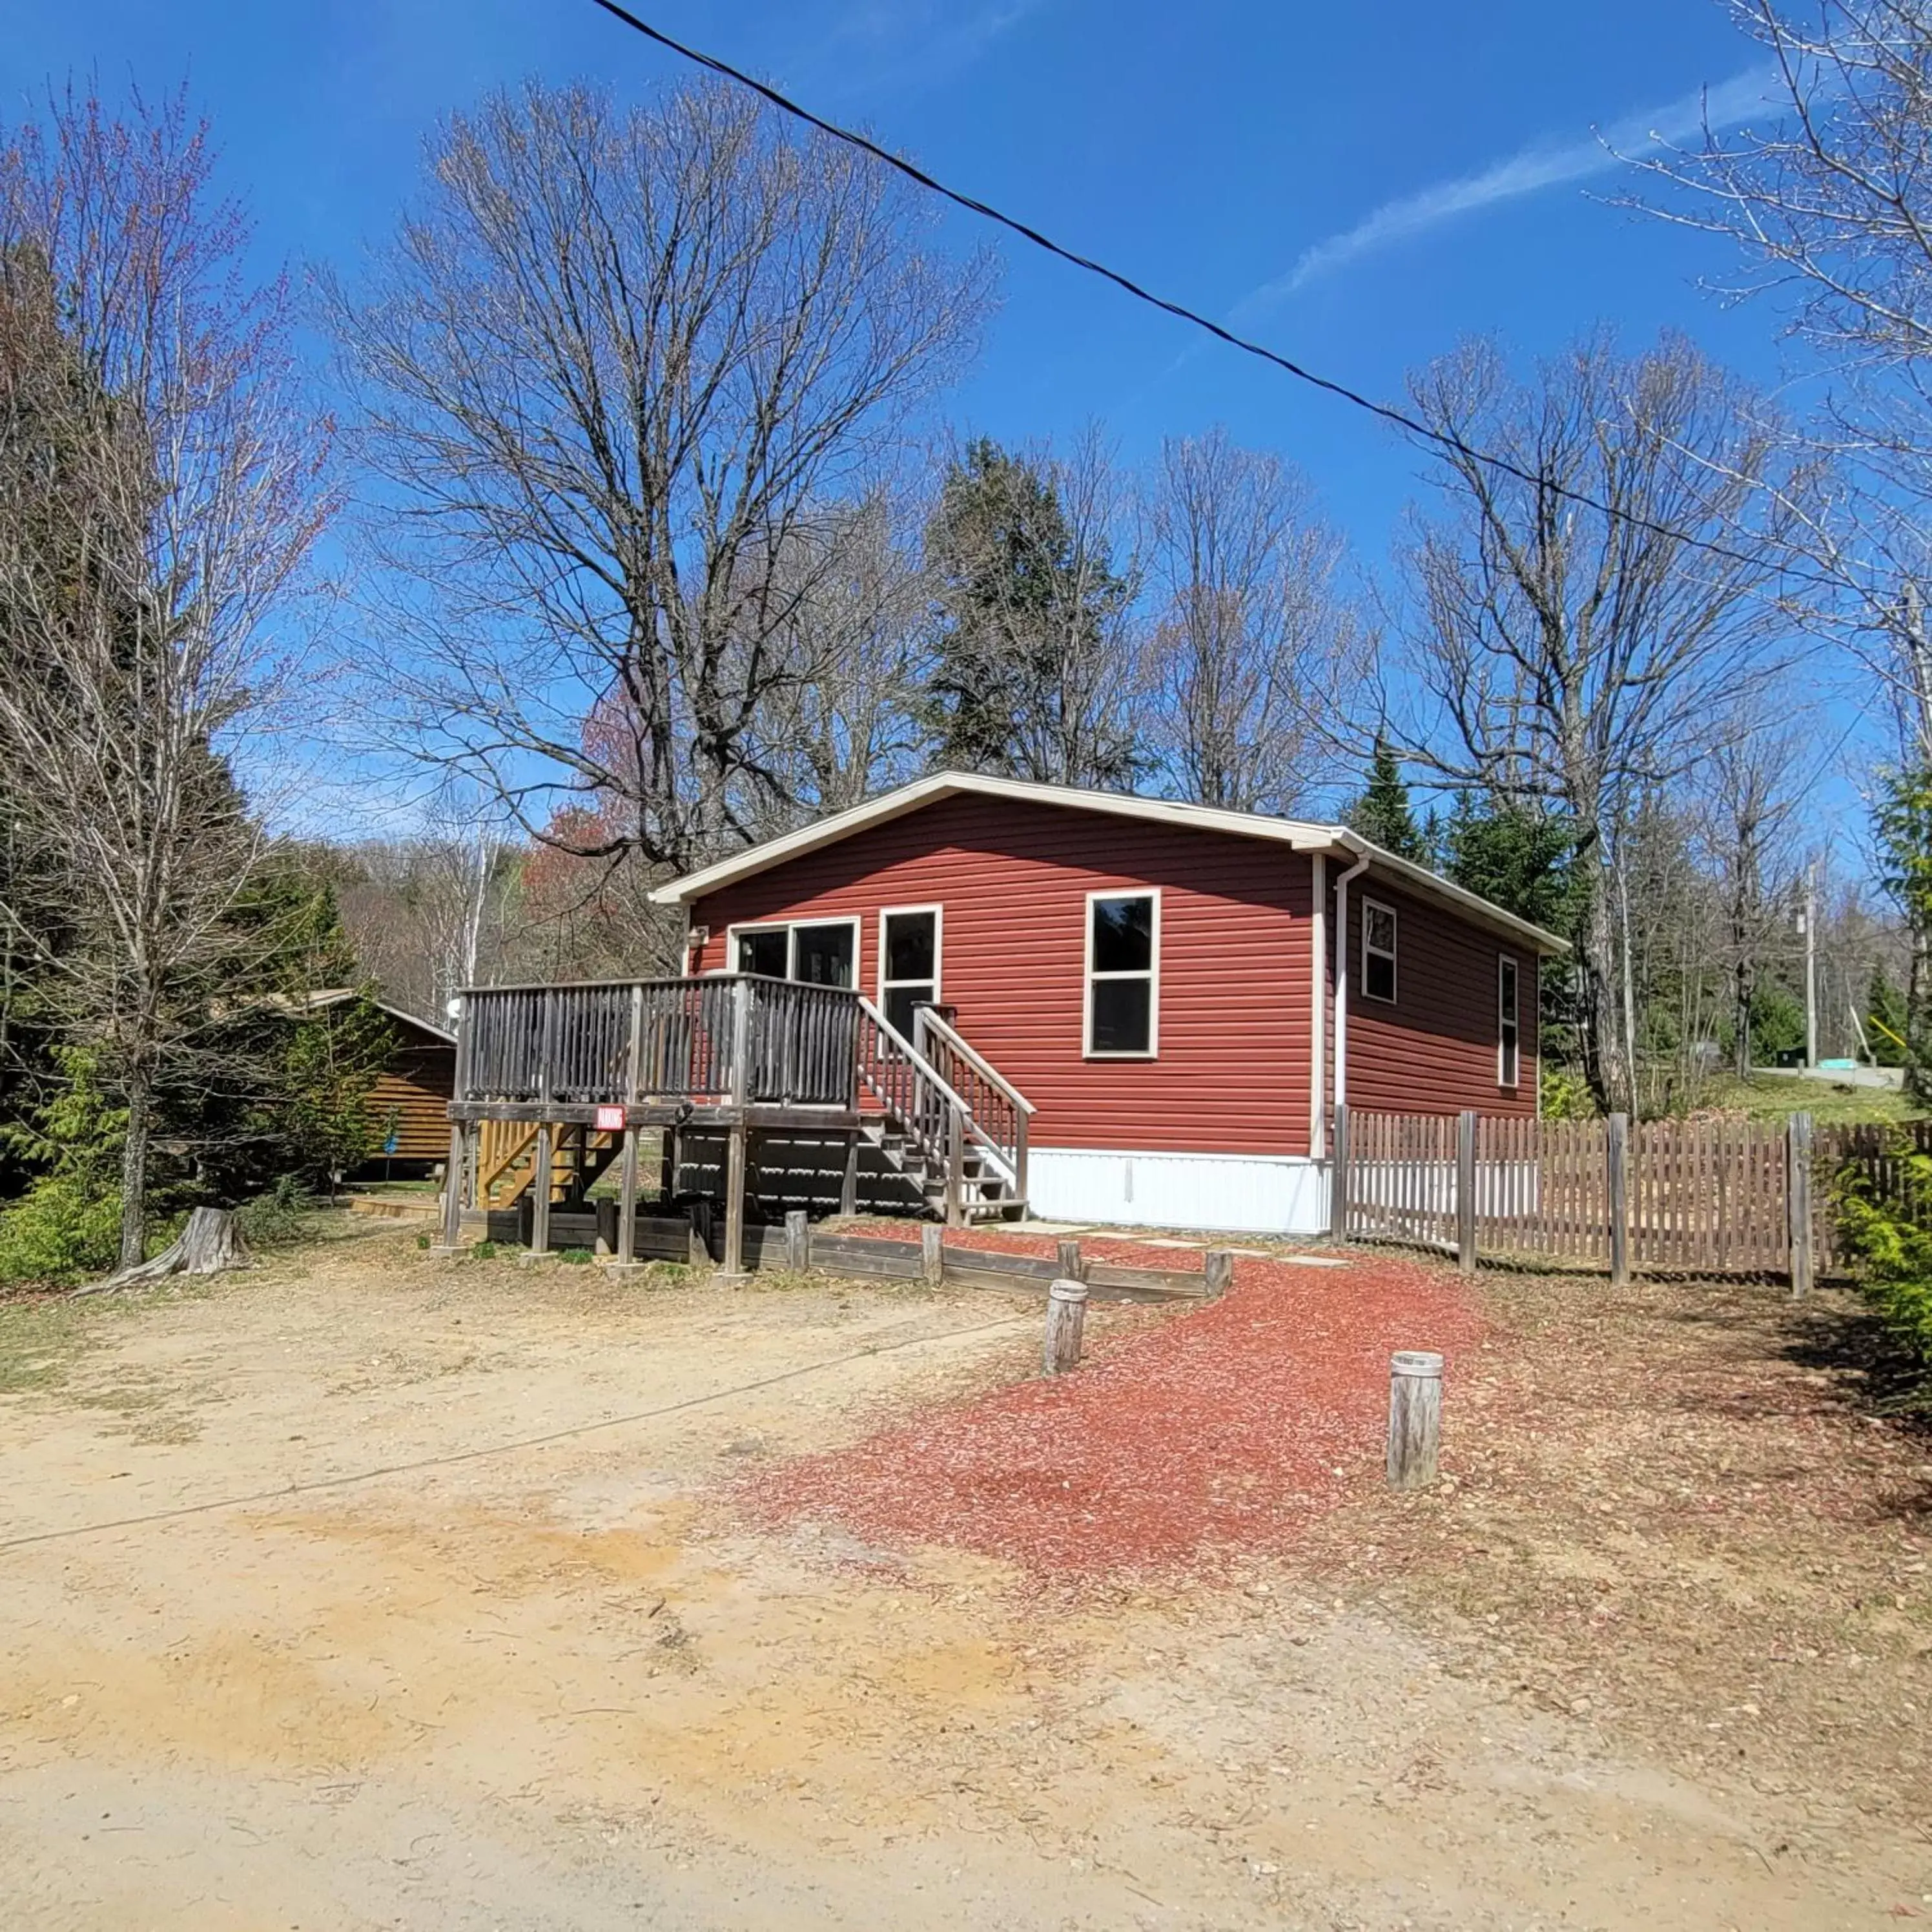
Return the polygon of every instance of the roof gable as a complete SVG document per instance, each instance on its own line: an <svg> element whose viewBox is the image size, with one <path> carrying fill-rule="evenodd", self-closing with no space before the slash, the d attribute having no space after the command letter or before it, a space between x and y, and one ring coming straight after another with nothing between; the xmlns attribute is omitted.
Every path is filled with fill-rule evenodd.
<svg viewBox="0 0 1932 1932"><path fill-rule="evenodd" d="M1129 794L1104 792L949 770L922 778L670 882L652 892L652 903L686 907L706 895L949 797L968 795L1102 814L1280 844L1293 852L1339 853L1366 861L1376 871L1454 909L1472 922L1506 934L1540 955L1565 952L1568 942L1420 866L1386 852L1348 828Z"/></svg>

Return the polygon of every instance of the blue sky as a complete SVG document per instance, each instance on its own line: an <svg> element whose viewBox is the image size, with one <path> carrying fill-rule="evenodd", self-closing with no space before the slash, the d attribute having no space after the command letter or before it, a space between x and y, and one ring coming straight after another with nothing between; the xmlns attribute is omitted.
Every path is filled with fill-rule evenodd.
<svg viewBox="0 0 1932 1932"><path fill-rule="evenodd" d="M1355 387L1394 397L1407 369L1471 332L1495 332L1526 358L1609 319L1633 345L1673 326L1760 382L1781 375L1774 317L1762 308L1726 309L1696 285L1732 266L1716 245L1594 199L1616 185L1592 130L1628 140L1682 118L1702 87L1733 111L1750 101L1754 54L1711 0L1493 0L1481 8L1400 0L1343 9L1233 0L1183 8L1128 0L644 0L646 16L869 128L960 186ZM580 0L323 0L301 8L228 0L16 0L0 46L0 86L14 111L49 76L95 69L108 92L130 76L154 88L187 79L221 141L229 181L252 205L264 261L353 262L360 248L388 232L416 176L421 137L440 112L523 75L596 76L640 94L680 74L673 60ZM1065 434L1097 418L1132 461L1216 422L1299 463L1370 562L1384 558L1400 506L1414 493L1414 456L1373 423L1051 261L1006 246L1004 306L952 412L962 423L1005 439ZM962 242L978 238L963 215L948 220Z"/></svg>

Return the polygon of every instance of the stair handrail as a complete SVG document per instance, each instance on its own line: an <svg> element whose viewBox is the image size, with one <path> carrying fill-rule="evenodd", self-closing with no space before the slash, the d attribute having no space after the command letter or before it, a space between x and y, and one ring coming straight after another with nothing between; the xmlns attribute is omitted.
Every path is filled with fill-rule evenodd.
<svg viewBox="0 0 1932 1932"><path fill-rule="evenodd" d="M872 1002L860 994L857 1003L862 1014L872 1020L879 1033L902 1054L920 1078L929 1084L953 1111L960 1124L992 1160L1010 1184L1017 1185L1017 1170L1004 1150L986 1131L965 1100L919 1050L903 1036ZM890 1099L871 1078L862 1057L855 1054L855 1061L860 1076L884 1104L891 1106ZM944 1156L944 1148L928 1149L933 1154Z"/></svg>
<svg viewBox="0 0 1932 1932"><path fill-rule="evenodd" d="M1006 1077L998 1072L954 1027L941 1018L936 1009L928 1005L920 1010L922 1024L968 1061L1007 1100L1030 1118L1037 1109Z"/></svg>

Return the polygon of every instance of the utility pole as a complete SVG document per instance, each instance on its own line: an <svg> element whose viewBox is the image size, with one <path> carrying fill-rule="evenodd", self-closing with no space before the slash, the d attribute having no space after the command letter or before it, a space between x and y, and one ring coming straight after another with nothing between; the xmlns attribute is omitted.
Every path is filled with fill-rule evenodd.
<svg viewBox="0 0 1932 1932"><path fill-rule="evenodd" d="M1816 1068L1818 1059L1816 1009L1816 864L1815 860L1806 869L1804 907L1800 916L1804 940L1805 961L1805 1054L1807 1067Z"/></svg>

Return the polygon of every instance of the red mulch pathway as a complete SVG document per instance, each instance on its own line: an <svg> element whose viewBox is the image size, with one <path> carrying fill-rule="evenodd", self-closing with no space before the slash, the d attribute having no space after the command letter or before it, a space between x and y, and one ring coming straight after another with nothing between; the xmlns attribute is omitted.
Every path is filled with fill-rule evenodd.
<svg viewBox="0 0 1932 1932"><path fill-rule="evenodd" d="M1226 1565L1244 1553L1276 1547L1381 1473L1391 1352L1400 1348L1436 1348L1449 1356L1447 1409L1453 1428L1454 1359L1478 1340L1481 1325L1462 1282L1444 1269L1356 1253L1342 1267L1310 1267L1241 1257L1229 1294L1107 1346L1070 1378L1032 1379L764 1474L746 1504L764 1520L830 1520L870 1543L942 1544L1010 1561L1038 1578L1071 1580ZM1178 1252L1112 1240L1082 1243L1083 1250L1124 1263L1186 1266ZM963 1244L1017 1251L1035 1241L976 1231Z"/></svg>

